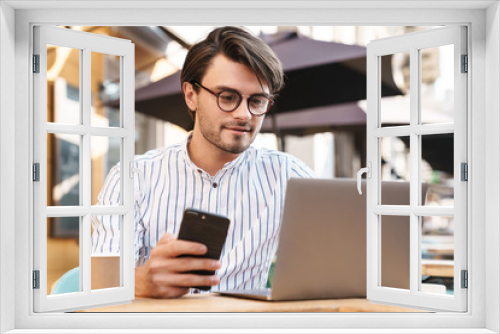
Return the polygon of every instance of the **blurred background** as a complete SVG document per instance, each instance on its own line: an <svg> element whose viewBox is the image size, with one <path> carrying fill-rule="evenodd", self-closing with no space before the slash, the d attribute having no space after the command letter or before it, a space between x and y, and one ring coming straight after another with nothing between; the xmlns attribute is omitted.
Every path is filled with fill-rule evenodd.
<svg viewBox="0 0 500 334"><path fill-rule="evenodd" d="M248 26L248 30L268 43L282 61L286 76L286 87L267 116L254 145L285 151L301 159L322 178L354 178L358 170L366 165L366 45L372 40L433 28L408 26L373 27L349 26ZM142 154L152 149L176 143L184 139L192 125L182 97L179 73L189 47L205 37L215 26L144 26L140 27L74 26L66 28L132 40L135 45L135 84L136 90L135 137L135 154ZM453 123L454 82L453 73L453 45L421 50L421 123ZM78 50L56 46L47 46L47 64L48 122L79 124L80 55ZM48 186L47 190L48 206L80 205L80 182L79 178L80 140L78 135L47 135ZM429 185L424 205L453 206L453 135L422 135L421 179ZM453 294L453 236L453 219L449 217L423 217L422 222L422 263L430 263L422 271L422 281L444 283L448 294ZM120 57L92 52L91 60L92 126L117 127L120 123ZM409 52L382 57L381 126L409 125L410 117L410 85ZM79 217L48 218L48 292L65 272L79 266ZM382 180L410 181L409 153L410 147L409 137L381 138L381 160ZM98 194L111 167L120 161L120 138L93 136L91 145L92 167L92 204L96 203Z"/></svg>

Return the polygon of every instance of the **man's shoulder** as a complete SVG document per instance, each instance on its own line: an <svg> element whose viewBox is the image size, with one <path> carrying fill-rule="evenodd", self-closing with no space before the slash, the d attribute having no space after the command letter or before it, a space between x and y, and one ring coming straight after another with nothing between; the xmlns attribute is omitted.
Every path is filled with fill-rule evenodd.
<svg viewBox="0 0 500 334"><path fill-rule="evenodd" d="M293 156L287 153L281 151L260 147L256 147L252 146L248 148L250 155L251 156L258 160L265 160L263 159L279 161L291 160L298 159Z"/></svg>
<svg viewBox="0 0 500 334"><path fill-rule="evenodd" d="M290 171L293 177L314 177L314 172L302 161L298 158L288 153L271 149L264 148L250 147L249 150L252 162L262 163L264 165L270 166L274 169L276 168Z"/></svg>
<svg viewBox="0 0 500 334"><path fill-rule="evenodd" d="M141 155L136 155L134 158L135 163L140 165L143 164L153 164L162 162L162 160L169 156L169 154L173 153L177 153L182 151L182 143L175 144L164 147L153 149Z"/></svg>

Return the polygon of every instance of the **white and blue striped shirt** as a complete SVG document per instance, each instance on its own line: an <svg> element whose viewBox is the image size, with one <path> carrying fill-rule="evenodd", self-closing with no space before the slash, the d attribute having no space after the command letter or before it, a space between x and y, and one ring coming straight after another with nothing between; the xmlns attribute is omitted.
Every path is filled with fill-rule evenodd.
<svg viewBox="0 0 500 334"><path fill-rule="evenodd" d="M288 154L272 150L258 149L251 146L236 159L228 163L213 177L199 168L191 161L187 152L188 137L183 143L160 149L150 151L143 155L135 157L135 165L145 173L145 185L135 184L135 253L136 267L147 263L151 251L164 233L178 234L183 214L186 208L198 209L228 217L231 221L226 241L221 256L221 267L216 273L220 278L219 285L212 287L212 292L231 289L244 289L261 288L266 286L268 270L277 246L287 180L293 177L313 177L314 172L298 159ZM92 250L94 254L119 252L118 223L108 216L103 216L93 221ZM110 172L98 197L98 205L114 205L119 202L119 166L114 166Z"/></svg>

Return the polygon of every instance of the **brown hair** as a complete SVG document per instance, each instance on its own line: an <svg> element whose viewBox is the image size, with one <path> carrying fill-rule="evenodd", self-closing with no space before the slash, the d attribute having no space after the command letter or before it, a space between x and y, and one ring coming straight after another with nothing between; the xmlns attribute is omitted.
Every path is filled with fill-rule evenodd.
<svg viewBox="0 0 500 334"><path fill-rule="evenodd" d="M210 63L215 56L221 53L233 61L246 65L255 73L259 81L262 80L267 84L271 93L276 94L284 87L284 77L281 63L270 47L262 40L254 36L242 28L229 26L215 29L202 41L192 46L187 55L185 61L180 77L181 85L185 82L196 81L200 83ZM194 121L194 111L188 109L191 116ZM195 85L195 91L200 90Z"/></svg>

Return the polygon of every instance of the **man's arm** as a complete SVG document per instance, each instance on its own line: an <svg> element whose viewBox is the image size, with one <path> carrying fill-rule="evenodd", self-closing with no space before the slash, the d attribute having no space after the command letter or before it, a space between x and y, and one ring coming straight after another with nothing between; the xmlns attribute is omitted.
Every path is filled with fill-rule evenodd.
<svg viewBox="0 0 500 334"><path fill-rule="evenodd" d="M140 194L136 191L135 216L135 260L136 264L135 275L135 296L162 298L174 298L179 297L189 292L189 288L193 286L213 286L219 284L219 278L215 276L208 276L185 273L194 270L217 270L220 266L220 262L216 260L185 257L176 258L180 255L204 255L207 250L204 245L176 239L172 234L165 234L151 251L149 258L144 254L144 233L145 229L143 219L140 213L140 202L137 198ZM112 250L119 253L119 239L113 238L113 231L119 231L119 225L108 216L103 216L103 219L93 219L92 245L93 254L108 252ZM98 205L115 205L119 203L120 193L120 167L115 165L109 173L98 197Z"/></svg>
<svg viewBox="0 0 500 334"><path fill-rule="evenodd" d="M92 254L119 254L120 240L119 232L120 230L121 216L111 215L103 215L101 216L91 216L92 226ZM120 169L118 166L114 166L107 175L103 186L98 195L96 205L118 205L120 197Z"/></svg>

